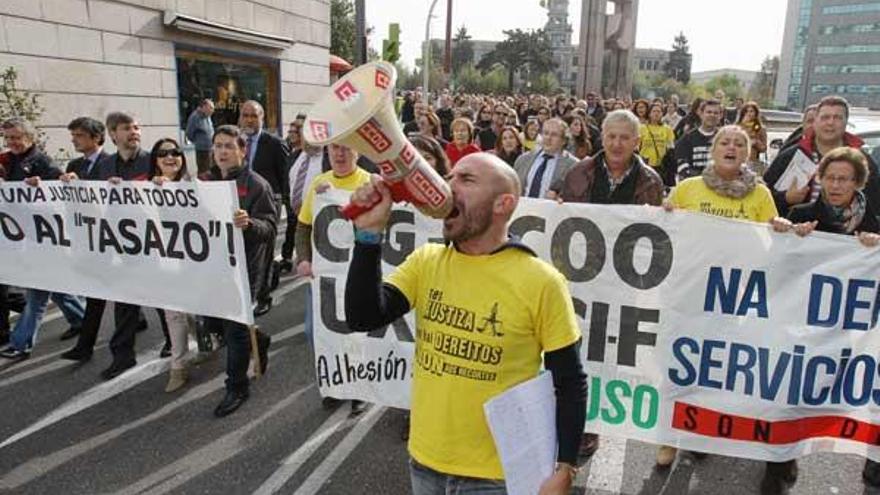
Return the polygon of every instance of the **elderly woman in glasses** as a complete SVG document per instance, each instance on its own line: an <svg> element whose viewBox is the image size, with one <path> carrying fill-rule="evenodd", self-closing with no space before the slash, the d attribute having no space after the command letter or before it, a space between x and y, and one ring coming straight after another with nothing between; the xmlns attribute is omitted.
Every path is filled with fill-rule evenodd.
<svg viewBox="0 0 880 495"><path fill-rule="evenodd" d="M865 156L859 150L847 147L839 147L826 154L818 165L817 175L821 188L821 193L815 201L791 207L787 218L776 217L771 224L777 232L792 232L803 237L816 230L836 234L856 236L863 245L870 248L876 247L880 241L880 221L866 208L866 200L862 191L868 179L869 169ZM780 492L788 485L794 484L797 480L798 470L796 460L776 463L768 462L762 484L762 491ZM863 481L873 487L880 487L880 464L867 458L863 471Z"/></svg>

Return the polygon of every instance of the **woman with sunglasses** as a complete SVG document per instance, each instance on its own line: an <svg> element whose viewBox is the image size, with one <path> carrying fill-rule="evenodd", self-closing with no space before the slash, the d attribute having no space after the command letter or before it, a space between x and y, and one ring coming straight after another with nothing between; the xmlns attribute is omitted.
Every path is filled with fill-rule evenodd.
<svg viewBox="0 0 880 495"><path fill-rule="evenodd" d="M194 318L188 314L170 310L164 310L164 318L167 328L165 348L170 350L171 361L169 379L164 391L172 392L181 388L187 382L186 356L189 350L188 335L194 328ZM156 185L160 186L167 182L190 181L187 171L186 159L177 141L171 138L162 138L157 141L152 148L150 155L151 171L151 179Z"/></svg>

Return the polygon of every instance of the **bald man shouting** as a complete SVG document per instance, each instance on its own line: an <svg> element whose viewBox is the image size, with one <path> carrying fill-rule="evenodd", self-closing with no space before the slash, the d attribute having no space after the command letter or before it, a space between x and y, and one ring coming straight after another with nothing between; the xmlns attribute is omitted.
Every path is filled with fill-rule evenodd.
<svg viewBox="0 0 880 495"><path fill-rule="evenodd" d="M448 177L455 206L442 225L447 245L429 244L416 249L383 283L380 271L381 245L392 204L388 189L378 176L354 193L351 201L366 206L378 195L383 199L377 206L355 220L356 243L346 285L345 308L348 326L355 331L368 331L384 326L413 309L416 313L415 368L413 378L409 443L411 481L414 495L457 493L506 494L502 467L482 409L486 401L512 387L537 375L542 359L553 378L557 400L558 461L556 471L542 486L541 495L568 493L576 472L575 461L585 419L587 382L578 353L580 334L565 278L508 232L508 225L518 203L521 187L517 173L494 154L478 153L463 158Z"/></svg>

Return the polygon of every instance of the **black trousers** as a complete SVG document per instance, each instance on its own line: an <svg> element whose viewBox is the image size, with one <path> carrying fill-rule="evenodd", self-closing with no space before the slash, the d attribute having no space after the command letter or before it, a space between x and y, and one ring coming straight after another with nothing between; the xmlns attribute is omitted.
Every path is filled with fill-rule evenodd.
<svg viewBox="0 0 880 495"><path fill-rule="evenodd" d="M273 233L273 237L266 251L264 262L264 267L262 275L262 279L258 285L256 297L257 301L263 301L271 298L272 286L271 288L272 273L275 255L275 236ZM279 212L276 216L276 225L280 217L281 205L283 202L279 196L275 196L276 211Z"/></svg>
<svg viewBox="0 0 880 495"><path fill-rule="evenodd" d="M141 323L142 316L141 311L141 306L127 303L116 302L114 311L115 323L115 330L110 342L110 348L113 355L114 362L126 362L135 360L135 336ZM160 324L167 343L170 341L165 315L163 309L156 309L159 317Z"/></svg>
<svg viewBox="0 0 880 495"><path fill-rule="evenodd" d="M281 255L284 260L292 260L295 244L295 234L297 223L297 219L289 202L285 201L284 207L287 215L285 237L281 250Z"/></svg>
<svg viewBox="0 0 880 495"><path fill-rule="evenodd" d="M77 342L76 347L84 350L92 351L95 345L106 305L106 300L91 298L86 298L86 307L81 330Z"/></svg>
<svg viewBox="0 0 880 495"><path fill-rule="evenodd" d="M226 344L227 352L227 366L226 370L227 376L225 383L227 391L238 392L248 391L249 379L247 375L251 352L251 344L249 330L246 325L230 320L206 317L205 324L212 332L222 328Z"/></svg>
<svg viewBox="0 0 880 495"><path fill-rule="evenodd" d="M21 313L24 309L25 301L22 293L11 293L7 285L0 284L0 333L9 333L11 328L9 323L10 313L13 312Z"/></svg>

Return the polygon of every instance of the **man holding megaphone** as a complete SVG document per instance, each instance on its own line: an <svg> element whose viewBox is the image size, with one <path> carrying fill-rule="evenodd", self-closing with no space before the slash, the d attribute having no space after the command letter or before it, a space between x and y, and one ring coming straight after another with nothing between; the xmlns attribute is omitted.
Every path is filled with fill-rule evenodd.
<svg viewBox="0 0 880 495"><path fill-rule="evenodd" d="M443 487L455 486L462 491L481 489L480 493L506 493L501 463L482 408L493 397L537 375L541 362L551 373L556 391L558 450L556 472L541 486L541 495L568 493L577 471L575 464L585 418L587 382L578 353L580 334L565 278L517 239L509 236L508 225L520 198L521 184L514 170L496 156L480 152L463 158L448 177L453 207L443 223L443 233L448 245L428 244L417 249L383 282L380 277L381 242L390 214L393 197L387 183L377 176L352 194L352 204L369 209L354 219L356 240L346 286L345 309L348 327L356 331L369 331L386 325L414 309L417 321L409 442L412 488L415 495L444 493Z"/></svg>
<svg viewBox="0 0 880 495"><path fill-rule="evenodd" d="M447 184L421 156L400 131L391 101L397 73L392 65L382 62L363 65L332 85L329 92L313 106L304 125L304 138L313 145L341 144L358 151L377 164L381 173L357 189L341 214L354 222L356 240L345 291L345 310L348 327L355 331L370 331L386 325L414 309L417 320L409 444L413 493L420 495L443 493L452 485L459 491L477 490L486 494L506 494L503 469L482 408L491 398L537 375L541 362L551 372L556 390L558 449L556 472L542 484L541 495L567 494L578 469L574 466L585 421L587 385L578 350L581 336L565 278L522 243L508 235L508 225L518 203L522 187L516 172L498 157L483 152L466 156L452 171ZM381 245L393 202L408 201L425 214L442 220L447 245L429 244L414 251L384 283L381 279Z"/></svg>

